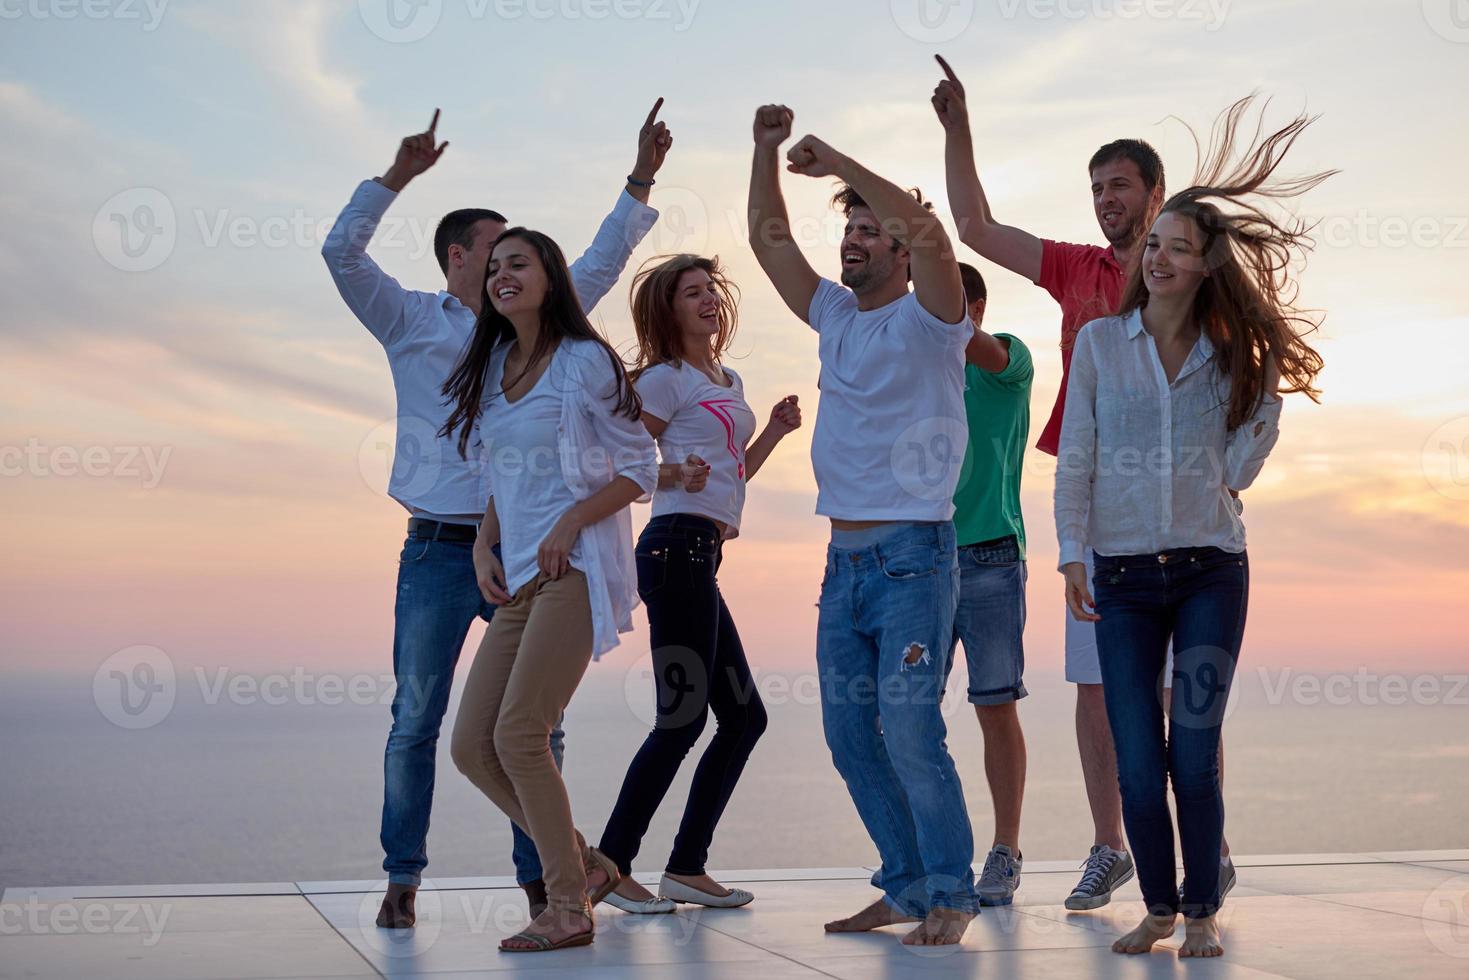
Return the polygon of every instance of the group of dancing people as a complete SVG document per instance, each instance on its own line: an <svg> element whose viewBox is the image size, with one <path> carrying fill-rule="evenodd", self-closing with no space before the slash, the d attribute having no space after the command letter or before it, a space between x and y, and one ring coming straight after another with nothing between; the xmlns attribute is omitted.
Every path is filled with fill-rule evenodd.
<svg viewBox="0 0 1469 980"><path fill-rule="evenodd" d="M359 185L322 250L342 298L387 351L402 423L433 424L433 440L400 440L388 492L411 513L398 569L393 660L397 689L385 758L381 840L388 883L377 925L411 929L426 856L437 742L460 649L475 618L489 623L465 682L450 744L453 762L513 823L515 869L532 921L500 949L536 953L592 943L598 902L635 915L748 904L755 896L711 879L704 864L720 818L768 721L717 578L726 544L739 536L747 486L803 416L795 394L776 402L762 427L725 355L736 330L738 291L715 256L655 258L634 276L630 299L637 346L629 365L588 320L657 218L648 197L673 141L658 100L641 127L633 170L587 251L570 265L553 239L482 207L452 211L439 222L433 248L447 283L437 294L402 288L366 251L389 204L446 152L436 125L403 140L388 171ZM1185 921L1180 956L1221 954L1218 909L1236 879L1223 832L1221 721L1244 630L1249 582L1241 499L1276 442L1283 393L1315 395L1321 359L1304 338L1316 325L1295 306L1292 260L1309 244L1303 225L1271 216L1270 201L1303 193L1327 174L1282 179L1278 165L1310 119L1240 141L1248 98L1223 114L1191 187L1167 196L1162 161L1147 142L1123 138L1100 147L1086 166L1103 246L1055 242L996 220L979 181L963 86L944 60L931 103L944 132L947 193L960 240L985 259L1046 289L1062 307L1060 394L1036 445L1057 457L1054 508L1066 605L1066 678L1076 685L1076 732L1095 836L1067 909L1099 909L1136 874L1147 915L1112 948L1143 953ZM845 215L838 282L820 276L794 239L778 176L794 113L768 104L754 113L748 243L785 306L818 334L820 398L811 448L819 514L831 521L815 646L826 744L882 863L871 880L882 896L826 931L854 932L913 922L904 944L957 944L982 906L1010 904L1021 879L1020 819L1027 755L1016 706L1023 697L1026 548L1019 493L1034 365L1020 337L985 330L986 287L922 197L808 135L784 154L789 172L839 181L833 204ZM590 663L616 647L641 599L649 622L658 710L594 847L578 832L561 772L564 713ZM994 840L976 877L973 834L939 702L962 644L994 809ZM716 731L701 755L657 893L630 876L653 816L713 713ZM629 505L651 499L651 517L634 544ZM1185 873L1176 881L1170 779Z"/></svg>

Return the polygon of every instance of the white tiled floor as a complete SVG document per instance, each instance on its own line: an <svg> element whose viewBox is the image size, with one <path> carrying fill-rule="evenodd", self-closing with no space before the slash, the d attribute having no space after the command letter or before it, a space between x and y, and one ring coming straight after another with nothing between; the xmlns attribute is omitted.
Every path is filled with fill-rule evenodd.
<svg viewBox="0 0 1469 980"><path fill-rule="evenodd" d="M755 904L739 910L682 910L671 916L635 917L602 906L594 946L544 955L500 955L496 943L525 924L524 898L508 879L442 879L420 892L418 928L409 933L378 930L373 924L382 885L374 882L308 882L241 885L9 889L0 912L0 978L189 978L380 977L563 977L773 980L802 977L975 976L1056 980L1099 977L1314 978L1469 978L1469 850L1395 854L1238 857L1239 883L1222 912L1227 955L1212 961L1178 961L1175 941L1144 957L1119 957L1107 949L1115 935L1142 915L1136 884L1131 882L1111 906L1093 913L1069 913L1060 904L1078 875L1066 862L1028 863L1015 907L985 910L959 947L921 951L899 944L900 927L865 935L827 936L821 922L854 911L875 897L864 868L757 870L717 875L757 892Z"/></svg>

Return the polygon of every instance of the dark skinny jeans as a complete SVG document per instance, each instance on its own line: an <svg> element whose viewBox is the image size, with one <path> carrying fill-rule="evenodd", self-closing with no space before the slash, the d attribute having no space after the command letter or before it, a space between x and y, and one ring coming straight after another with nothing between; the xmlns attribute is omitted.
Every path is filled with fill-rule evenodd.
<svg viewBox="0 0 1469 980"><path fill-rule="evenodd" d="M766 728L767 715L755 687L736 628L718 588L716 573L722 558L722 542L716 525L705 517L671 513L653 518L642 532L636 550L639 593L647 609L657 696L657 721L631 763L612 814L601 838L600 849L615 861L624 874L629 873L652 818L712 711L718 725L696 768L681 823L665 871L690 877L703 874L714 831L754 746Z"/></svg>
<svg viewBox="0 0 1469 980"><path fill-rule="evenodd" d="M1247 554L1204 547L1175 549L1157 554L1095 557L1092 587L1099 616L1096 633L1106 709L1116 750L1124 822L1144 900L1151 914L1178 913L1193 918L1212 915L1219 907L1219 869L1224 813L1218 766L1221 726L1243 636L1248 598ZM1171 779L1184 867L1181 909L1176 881L1173 824L1166 797ZM1166 731L1162 701L1163 675L1170 636L1173 642L1172 694Z"/></svg>

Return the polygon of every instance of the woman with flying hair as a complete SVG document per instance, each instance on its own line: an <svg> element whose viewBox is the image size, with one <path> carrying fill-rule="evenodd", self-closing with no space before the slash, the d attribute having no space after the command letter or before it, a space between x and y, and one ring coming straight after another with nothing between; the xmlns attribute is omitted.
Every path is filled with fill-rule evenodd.
<svg viewBox="0 0 1469 980"><path fill-rule="evenodd" d="M591 907L619 882L616 865L588 845L574 825L567 792L549 747L549 738L591 662L618 644L618 633L630 630L636 598L629 503L652 492L658 481L656 448L640 420L640 403L619 356L587 321L560 247L543 233L511 227L494 242L486 268L486 296L471 339L443 390L451 409L442 434L456 439L462 456L473 446L490 499L472 551L478 582L486 600L500 607L489 625L466 680L450 744L455 765L534 841L544 869L548 905L524 931L501 942L502 952L535 952L589 944L595 935Z"/></svg>
<svg viewBox="0 0 1469 980"><path fill-rule="evenodd" d="M766 714L753 682L736 627L716 581L725 541L738 535L748 480L758 472L779 441L802 423L796 395L779 401L759 438L741 377L722 363L736 328L737 292L716 258L679 255L646 264L633 280L632 310L638 346L632 377L643 406L642 422L659 444L662 460L650 518L635 547L638 591L647 609L656 686L657 722L632 760L598 849L617 864L623 880L604 900L634 914L672 912L677 902L716 907L742 906L754 898L747 890L725 888L706 874L705 862L714 831L753 748L766 726ZM712 711L718 728L696 767L681 823L656 897L629 875L648 825Z"/></svg>
<svg viewBox="0 0 1469 980"><path fill-rule="evenodd" d="M1310 247L1307 225L1268 214L1264 207L1312 189L1332 172L1285 180L1275 176L1284 156L1312 120L1304 115L1264 138L1259 128L1236 157L1235 140L1254 98L1237 101L1221 116L1194 185L1168 198L1152 225L1115 315L1091 322L1077 336L1060 442L1054 508L1068 606L1078 619L1095 622L1106 707L1116 749L1124 821L1148 914L1137 928L1115 941L1113 951L1139 954L1173 933L1180 912L1187 926L1179 956L1216 956L1223 952L1217 919L1224 812L1218 773L1218 750L1225 705L1242 641L1248 595L1248 561L1237 493L1252 485L1278 438L1282 393L1302 393L1315 400L1322 357L1302 338L1318 325L1296 306L1292 261ZM1174 833L1166 793L1171 780L1184 864L1182 890L1175 880ZM1173 690L1165 729L1162 675L1170 637L1174 650ZM1082 559L1088 546L1094 554L1094 577L1088 582Z"/></svg>

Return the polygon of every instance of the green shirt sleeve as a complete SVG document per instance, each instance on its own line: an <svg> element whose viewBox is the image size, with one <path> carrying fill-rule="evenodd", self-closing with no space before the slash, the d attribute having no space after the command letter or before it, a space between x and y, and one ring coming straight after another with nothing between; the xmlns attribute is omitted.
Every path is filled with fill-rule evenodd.
<svg viewBox="0 0 1469 980"><path fill-rule="evenodd" d="M991 381L1001 386L1019 391L1032 384L1034 373L1032 357L1028 348L1019 338L1007 333L998 333L993 336L1008 340L1009 360L1007 365L1002 371L989 376Z"/></svg>

